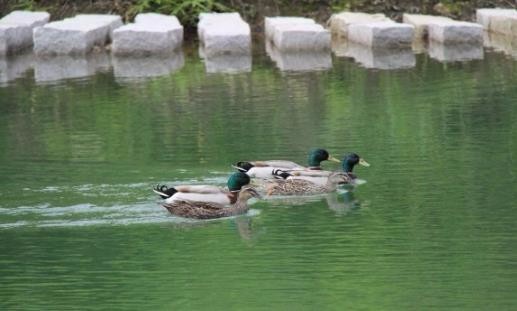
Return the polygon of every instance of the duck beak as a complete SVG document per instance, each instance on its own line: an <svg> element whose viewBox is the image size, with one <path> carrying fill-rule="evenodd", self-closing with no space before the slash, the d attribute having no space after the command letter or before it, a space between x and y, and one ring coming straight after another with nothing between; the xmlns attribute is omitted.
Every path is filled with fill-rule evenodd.
<svg viewBox="0 0 517 311"><path fill-rule="evenodd" d="M329 156L328 160L331 161L339 163L340 163L342 162L338 159L334 157L329 155Z"/></svg>
<svg viewBox="0 0 517 311"><path fill-rule="evenodd" d="M246 170L242 168L235 165L231 165L231 167L236 169L241 172L246 173Z"/></svg>
<svg viewBox="0 0 517 311"><path fill-rule="evenodd" d="M370 165L369 163L364 160L365 159L360 158L359 163L359 165L366 167L369 167Z"/></svg>

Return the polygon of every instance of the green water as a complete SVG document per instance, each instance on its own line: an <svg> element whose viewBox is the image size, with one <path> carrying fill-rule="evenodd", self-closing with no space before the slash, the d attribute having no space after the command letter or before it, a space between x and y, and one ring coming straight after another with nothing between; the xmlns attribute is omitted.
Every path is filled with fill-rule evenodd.
<svg viewBox="0 0 517 311"><path fill-rule="evenodd" d="M317 310L515 310L517 306L517 166L515 156L517 149L517 62L499 53L485 52L484 59L443 64L425 55L417 55L414 68L387 71L363 68L351 59L333 57L330 71L281 72L261 50L254 53L251 72L208 75L195 50L186 50L182 64L169 75L147 79L119 79L109 67L89 77L46 83L35 82L33 69L0 86L0 310ZM356 169L358 176L368 182L351 192L297 200L259 201L246 216L205 222L183 220L169 215L149 189L157 183L199 183L224 184L234 161L254 159L291 159L304 164L308 149L322 146L338 157L354 150L373 165ZM335 164L325 163L325 168L338 168Z"/></svg>

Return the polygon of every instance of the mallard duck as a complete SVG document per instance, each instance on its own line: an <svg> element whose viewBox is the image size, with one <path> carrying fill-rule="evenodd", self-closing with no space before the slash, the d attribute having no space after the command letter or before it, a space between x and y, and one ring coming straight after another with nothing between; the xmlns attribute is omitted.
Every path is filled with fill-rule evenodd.
<svg viewBox="0 0 517 311"><path fill-rule="evenodd" d="M287 171L306 171L321 170L321 162L327 160L336 162L340 162L339 160L333 157L324 149L314 149L309 152L308 163L307 168L292 161L279 160L257 161L244 161L238 162L233 166L240 171L244 172L251 177L258 178L272 178L273 169L279 169Z"/></svg>
<svg viewBox="0 0 517 311"><path fill-rule="evenodd" d="M315 183L319 185L325 185L327 182L327 177L333 172L331 171L317 170L313 171L309 171L305 170L301 171L296 170L294 171L285 171L281 170L273 172L275 176L284 178L285 179L301 179L309 181ZM357 177L353 172L354 167L358 164L362 166L368 167L371 165L367 162L356 153L349 153L343 158L342 165L343 172L349 176L349 182L347 183L352 183Z"/></svg>
<svg viewBox="0 0 517 311"><path fill-rule="evenodd" d="M237 200L228 207L226 205L212 202L200 201L178 200L164 203L163 206L172 214L180 217L202 219L211 219L231 216L243 214L247 212L249 208L247 202L250 198L255 197L260 198L260 196L253 188L244 186L239 192Z"/></svg>
<svg viewBox="0 0 517 311"><path fill-rule="evenodd" d="M228 189L226 189L211 185L179 185L170 188L164 185L158 185L152 190L165 200L165 203L171 203L178 200L184 201L210 202L224 205L233 204L237 201L239 193L242 187L250 183L250 177L242 172L236 172L229 176L227 183Z"/></svg>
<svg viewBox="0 0 517 311"><path fill-rule="evenodd" d="M328 176L326 178L326 183L322 185L303 179L267 180L263 186L267 195L311 195L325 193L335 191L337 188L338 184L350 182L350 178L346 173L340 172L333 172Z"/></svg>

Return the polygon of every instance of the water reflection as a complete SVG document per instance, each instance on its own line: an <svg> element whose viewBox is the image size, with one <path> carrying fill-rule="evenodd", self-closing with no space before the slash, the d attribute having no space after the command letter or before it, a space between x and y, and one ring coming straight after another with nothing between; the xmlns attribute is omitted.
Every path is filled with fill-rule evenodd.
<svg viewBox="0 0 517 311"><path fill-rule="evenodd" d="M345 41L337 41L333 47L333 51L338 56L351 57L365 68L380 69L395 69L410 68L416 66L416 59L411 48L397 49L373 49L356 43Z"/></svg>
<svg viewBox="0 0 517 311"><path fill-rule="evenodd" d="M198 50L200 58L204 59L206 73L234 73L251 72L252 66L252 59L251 54L246 53L244 54L227 54L207 56L205 55L204 48L200 45Z"/></svg>
<svg viewBox="0 0 517 311"><path fill-rule="evenodd" d="M344 192L335 192L327 194L326 198L326 202L329 209L335 212L340 215L345 215L352 211L352 210L357 209L361 207L361 202L355 198L354 192L352 190Z"/></svg>
<svg viewBox="0 0 517 311"><path fill-rule="evenodd" d="M164 76L168 75L180 69L184 66L184 56L181 50L170 55L162 56L131 57L113 57L113 67L115 78L146 78Z"/></svg>
<svg viewBox="0 0 517 311"><path fill-rule="evenodd" d="M278 68L283 71L308 71L327 70L332 68L332 61L330 51L308 51L286 52L281 52L272 44L268 41L266 44L266 52L275 63Z"/></svg>
<svg viewBox="0 0 517 311"><path fill-rule="evenodd" d="M40 57L36 58L35 67L35 78L36 82L48 82L57 81L65 79L80 78L91 76L98 72L107 70L111 67L109 55L105 52L96 52L83 56L76 56L62 55L50 57Z"/></svg>
<svg viewBox="0 0 517 311"><path fill-rule="evenodd" d="M517 59L517 37L513 36L510 36L502 34L489 32L485 32L484 37L484 42L487 47L493 48L497 51L503 52L507 55L513 57L511 58Z"/></svg>
<svg viewBox="0 0 517 311"><path fill-rule="evenodd" d="M0 83L7 82L14 80L21 77L32 67L34 62L34 55L31 53L22 53L24 54L9 56L4 58L0 58Z"/></svg>
<svg viewBox="0 0 517 311"><path fill-rule="evenodd" d="M484 57L483 46L475 44L444 44L433 41L429 42L428 52L431 58L433 58L441 62L448 62L463 61L481 59Z"/></svg>

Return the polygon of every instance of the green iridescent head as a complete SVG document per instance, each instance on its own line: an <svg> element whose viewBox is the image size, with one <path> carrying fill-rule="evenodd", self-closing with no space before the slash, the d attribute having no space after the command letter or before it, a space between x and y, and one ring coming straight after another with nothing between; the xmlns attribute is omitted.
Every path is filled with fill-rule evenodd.
<svg viewBox="0 0 517 311"><path fill-rule="evenodd" d="M342 167L344 172L352 172L354 167L354 166L358 164L363 166L368 167L371 165L363 159L358 155L355 153L350 153L345 156L342 163Z"/></svg>
<svg viewBox="0 0 517 311"><path fill-rule="evenodd" d="M324 149L323 149L317 148L319 149L314 149L310 151L308 159L308 165L311 167L318 167L320 166L322 161L329 160L336 162L342 162L337 159L333 157Z"/></svg>
<svg viewBox="0 0 517 311"><path fill-rule="evenodd" d="M250 177L246 174L242 172L238 171L240 172L236 172L231 175L230 176L227 183L228 189L231 191L240 191L242 187L243 186L249 184L250 180Z"/></svg>

